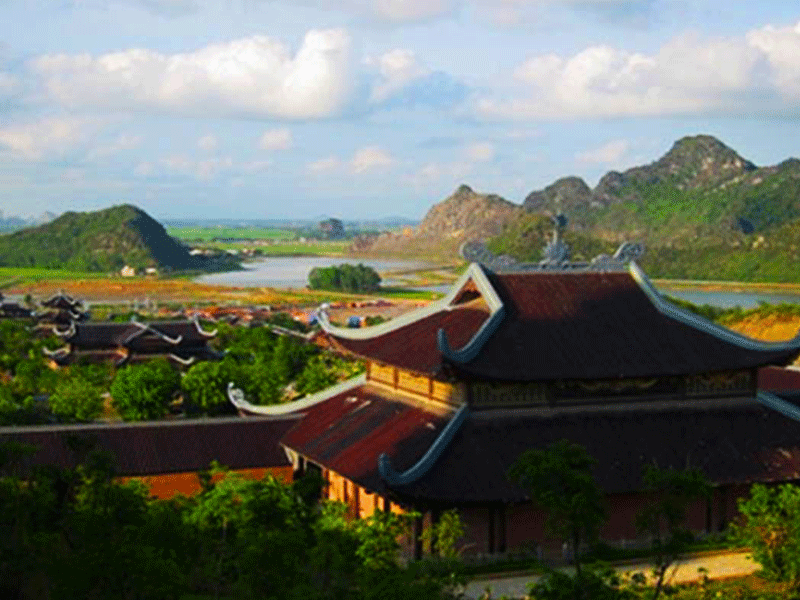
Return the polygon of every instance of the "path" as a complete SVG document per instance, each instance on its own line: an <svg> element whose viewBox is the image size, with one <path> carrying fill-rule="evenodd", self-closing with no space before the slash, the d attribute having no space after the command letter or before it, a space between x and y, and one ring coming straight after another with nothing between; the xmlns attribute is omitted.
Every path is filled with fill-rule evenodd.
<svg viewBox="0 0 800 600"><path fill-rule="evenodd" d="M687 583L699 580L700 576L698 569L702 567L708 570L708 577L714 579L748 575L760 569L759 565L750 559L748 551L737 551L725 553L689 557L678 561L677 566L670 569L670 583ZM522 598L527 590L528 584L536 580L536 575L527 575L514 574L507 576L480 576L466 585L465 598L471 600L479 599L487 587L491 588L492 597L496 599L505 595L511 598ZM616 565L617 572L621 574L648 573L653 567L647 563L629 563Z"/></svg>

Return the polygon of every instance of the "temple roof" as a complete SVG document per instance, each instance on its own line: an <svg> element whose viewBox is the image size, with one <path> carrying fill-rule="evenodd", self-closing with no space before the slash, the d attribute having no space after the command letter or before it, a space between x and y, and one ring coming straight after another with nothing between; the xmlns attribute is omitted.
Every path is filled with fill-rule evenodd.
<svg viewBox="0 0 800 600"><path fill-rule="evenodd" d="M433 376L448 363L464 374L476 378L518 381L647 377L750 368L771 364L786 365L800 352L800 338L783 343L766 343L747 338L669 303L653 287L641 271L633 263L628 270L551 270L496 273L474 263L446 298L423 309L377 326L356 331L332 327L325 319L321 322L334 347L367 358ZM485 302L483 309L476 308L473 299L477 293Z"/></svg>
<svg viewBox="0 0 800 600"><path fill-rule="evenodd" d="M508 480L506 473L521 453L532 448L543 448L563 438L583 446L598 462L594 469L594 478L606 493L624 493L639 490L645 465L680 469L697 466L715 485L781 481L800 478L800 423L758 403L753 398L729 398L705 400L664 400L616 405L590 405L468 412L452 439L436 452L420 476L405 485L392 482L380 468L381 454L398 471L408 471L425 460L453 414L440 414L391 397L391 391L367 385L338 395L314 406L282 439L282 445L374 492L393 495L405 501L458 502L520 502L528 499L525 491Z"/></svg>
<svg viewBox="0 0 800 600"><path fill-rule="evenodd" d="M155 353L173 351L177 348L184 348L192 346L204 346L210 337L214 337L214 332L204 332L195 321L164 321L147 324L134 321L121 323L111 322L101 322L72 323L68 328L54 330L56 334L75 347L84 350L102 349L124 347L133 352Z"/></svg>
<svg viewBox="0 0 800 600"><path fill-rule="evenodd" d="M384 453L392 457L394 466L402 470L413 466L425 453L444 428L452 416L450 412L434 411L405 401L387 390L368 384L339 394L308 409L302 420L283 437L282 444L316 463L344 476L369 490L381 492L386 488L378 469L379 456Z"/></svg>

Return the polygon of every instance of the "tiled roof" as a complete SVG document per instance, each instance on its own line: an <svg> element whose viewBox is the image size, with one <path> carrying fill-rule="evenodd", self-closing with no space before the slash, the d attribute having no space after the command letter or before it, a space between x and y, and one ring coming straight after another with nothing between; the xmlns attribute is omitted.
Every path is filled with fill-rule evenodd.
<svg viewBox="0 0 800 600"><path fill-rule="evenodd" d="M414 465L428 449L452 416L450 413L436 413L403 401L389 392L368 384L334 397L311 408L305 413L305 417L284 436L282 444L317 463L344 476L371 491L382 491L385 485L378 473L378 457L384 452L390 457L395 468L402 471Z"/></svg>
<svg viewBox="0 0 800 600"><path fill-rule="evenodd" d="M0 428L0 444L11 440L38 447L37 452L20 463L24 472L35 465L75 466L81 457L69 447L70 438L84 439L97 449L112 452L117 475L147 475L195 471L207 468L212 460L233 469L285 466L289 464L284 451L279 445L279 440L296 421L297 416L278 418L216 418L135 423L10 427Z"/></svg>
<svg viewBox="0 0 800 600"><path fill-rule="evenodd" d="M598 461L594 471L595 480L608 494L639 490L644 465L681 469L688 466L700 468L713 483L722 484L780 481L800 478L800 424L750 399L651 403L612 409L606 407L569 410L507 411L472 413L430 471L414 483L394 490L403 497L446 502L524 501L526 492L508 481L506 473L519 455L530 448L544 448L562 438L581 445Z"/></svg>
<svg viewBox="0 0 800 600"><path fill-rule="evenodd" d="M171 352L177 347L204 346L209 338L200 333L192 321L163 321L148 324L151 330L143 330L144 324L103 322L75 323L75 332L63 339L81 350L103 349L121 346L127 347L133 352ZM169 338L180 341L176 344L165 339L157 333Z"/></svg>
<svg viewBox="0 0 800 600"><path fill-rule="evenodd" d="M800 342L770 345L752 342L696 317L680 318L666 314L630 272L578 272L570 271L497 274L486 271L488 281L502 303L504 313L474 356L454 365L464 373L482 379L512 380L605 379L680 375L749 368L790 362L800 351ZM470 341L482 323L488 319L488 313L468 306L448 307L396 329L363 339L348 339L328 333L338 347L375 360L423 373L435 373L447 359L437 343L437 330L444 329L450 347L456 351Z"/></svg>
<svg viewBox="0 0 800 600"><path fill-rule="evenodd" d="M381 362L421 373L434 374L440 370L443 358L437 344L437 333L440 328L448 334L448 338L454 346L459 347L466 344L489 316L488 310L468 306L442 310L415 322L375 338L360 340L338 338L329 334L324 335L332 341L333 348Z"/></svg>

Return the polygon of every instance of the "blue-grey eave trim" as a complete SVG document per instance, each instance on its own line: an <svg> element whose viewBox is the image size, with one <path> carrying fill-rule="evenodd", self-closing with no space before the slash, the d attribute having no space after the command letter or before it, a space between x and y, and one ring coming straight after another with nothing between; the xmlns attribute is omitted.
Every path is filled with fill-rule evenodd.
<svg viewBox="0 0 800 600"><path fill-rule="evenodd" d="M750 338L716 324L698 315L678 307L666 300L655 288L642 270L635 263L631 262L628 268L631 275L659 312L663 315L715 337L723 341L751 351L767 352L800 351L800 332L791 340L784 342L764 342Z"/></svg>
<svg viewBox="0 0 800 600"><path fill-rule="evenodd" d="M430 470L450 443L468 415L469 411L468 407L465 403L459 408L428 449L418 462L402 473L398 472L392 467L390 458L385 452L378 457L378 471L381 478L391 486L398 486L407 485L420 479Z"/></svg>
<svg viewBox="0 0 800 600"><path fill-rule="evenodd" d="M231 403L239 410L247 414L262 416L276 416L302 413L313 406L340 394L364 385L368 379L365 373L335 385L322 391L291 402L274 405L261 406L252 404L242 397L237 397L232 381L228 386L228 397Z"/></svg>
<svg viewBox="0 0 800 600"><path fill-rule="evenodd" d="M756 396L756 400L763 405L774 410L795 421L800 421L800 408L789 402L769 392L758 390Z"/></svg>
<svg viewBox="0 0 800 600"><path fill-rule="evenodd" d="M492 313L466 345L456 351L452 349L447 339L446 332L440 328L437 333L437 343L441 354L451 362L463 364L474 359L488 340L496 331L505 314L505 308L501 306L499 309Z"/></svg>
<svg viewBox="0 0 800 600"><path fill-rule="evenodd" d="M445 297L417 310L406 313L381 324L362 328L345 328L332 325L324 311L320 312L318 319L322 330L335 337L351 340L362 340L371 339L394 331L441 311L453 309L452 303L463 286L470 280L474 281L492 314L504 305L486 276L482 266L476 263L472 263L452 287Z"/></svg>

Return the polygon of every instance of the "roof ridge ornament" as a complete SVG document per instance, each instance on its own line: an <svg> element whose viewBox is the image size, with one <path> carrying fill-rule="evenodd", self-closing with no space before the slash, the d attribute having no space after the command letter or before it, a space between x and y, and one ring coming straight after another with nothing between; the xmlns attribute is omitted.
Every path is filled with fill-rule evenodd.
<svg viewBox="0 0 800 600"><path fill-rule="evenodd" d="M566 227L567 219L562 213L552 217L554 225L553 235L543 250L543 260L536 262L521 262L506 254L497 255L488 249L483 240L474 240L463 243L459 250L460 256L471 263L478 263L492 271L507 273L519 272L523 273L561 271L618 271L625 270L628 264L633 263L644 255L644 245L640 242L623 242L612 256L601 254L597 256L588 263L570 261L571 250L563 240L563 232Z"/></svg>

